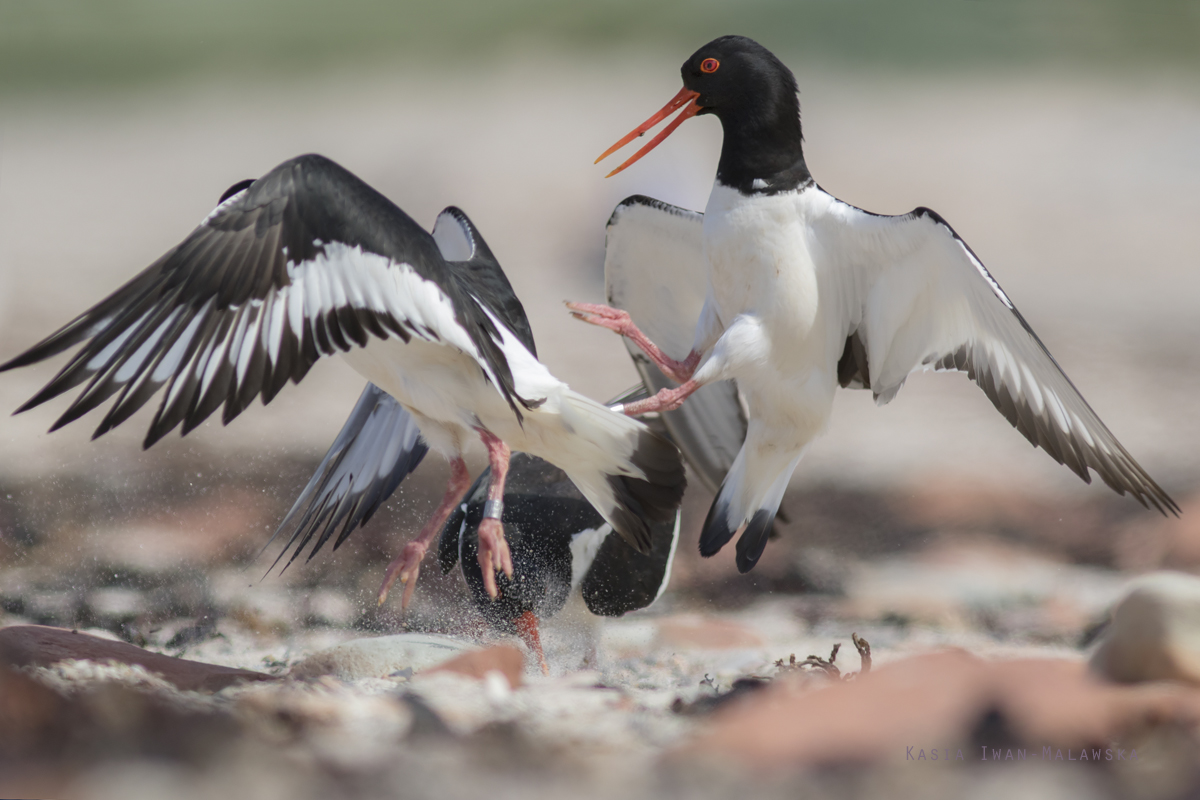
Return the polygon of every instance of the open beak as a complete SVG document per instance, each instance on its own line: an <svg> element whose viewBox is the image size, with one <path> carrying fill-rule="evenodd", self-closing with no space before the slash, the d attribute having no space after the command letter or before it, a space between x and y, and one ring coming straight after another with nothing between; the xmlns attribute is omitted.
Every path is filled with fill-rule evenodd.
<svg viewBox="0 0 1200 800"><path fill-rule="evenodd" d="M636 138L642 136L650 129L681 107L683 111L646 145L605 177L610 177L620 172L641 158L664 140L684 121L700 112L701 108L695 101L700 94L685 87L659 111L604 152L594 163L598 162Z"/></svg>

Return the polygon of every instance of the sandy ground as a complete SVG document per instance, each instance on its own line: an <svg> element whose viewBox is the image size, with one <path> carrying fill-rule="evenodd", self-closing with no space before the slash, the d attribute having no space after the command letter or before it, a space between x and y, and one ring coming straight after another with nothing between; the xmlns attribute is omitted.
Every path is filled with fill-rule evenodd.
<svg viewBox="0 0 1200 800"><path fill-rule="evenodd" d="M497 699L481 688L425 686L423 697L466 736L508 722L540 742L555 740L583 766L565 777L534 768L506 784L516 790L535 778L548 797L578 783L648 796L663 786L689 794L657 765L695 724L670 709L749 675L771 674L775 659L823 653L855 631L870 638L880 662L953 645L990 657L1036 654L1082 659L1081 638L1136 570L1200 566L1197 489L1200 484L1199 341L1200 92L1172 79L1029 75L912 79L800 74L809 164L822 186L855 205L893 214L924 204L942 213L983 259L1100 415L1187 512L1181 522L1164 522L1099 486L1088 487L1026 443L962 375L917 375L890 406L877 410L866 393L843 393L828 432L806 455L785 505L791 519L752 576L736 576L728 554L703 562L692 550L708 499L695 489L685 504L685 536L671 591L649 612L599 624L577 609L555 619L547 633L553 675ZM193 86L157 94L15 102L0 119L0 360L22 351L161 254L201 220L227 186L301 152L320 151L354 170L426 225L448 203L463 206L486 235L527 308L544 362L574 387L599 399L615 394L635 380L624 349L612 335L571 321L560 301L602 297L603 223L616 201L635 192L702 209L715 165L720 130L714 119L691 122L636 168L606 182L591 159L678 90L672 63L625 64L604 76L530 58L482 76L343 75L301 85ZM258 581L266 565L253 556L347 415L363 384L346 366L329 361L265 409L253 407L227 429L215 422L142 453L146 411L97 443L88 443L88 419L46 436L64 401L0 422L0 625L29 622L97 628L164 652L252 669L276 669L336 640L406 627L463 634L477 629L457 576L426 575L409 619L369 608L382 565L427 512L445 467L430 459L374 524L334 556ZM204 796L265 785L264 794L381 796L402 783L416 795L474 793L487 782L449 756L420 765L388 748L353 758L342 750L324 755L312 784L270 750L264 785L242 759L225 780L215 766L180 772L150 759L90 763L77 778L92 796ZM862 781L770 785L789 797L803 788L841 796L916 796L929 785L891 767ZM1018 779L1047 797L1107 794L1093 776L1031 770ZM0 408L15 408L51 377L58 363L0 375ZM940 793L1000 794L1013 780L986 771L937 783ZM745 776L725 777L705 788L715 796L744 788ZM338 688L347 704L380 689L365 685Z"/></svg>

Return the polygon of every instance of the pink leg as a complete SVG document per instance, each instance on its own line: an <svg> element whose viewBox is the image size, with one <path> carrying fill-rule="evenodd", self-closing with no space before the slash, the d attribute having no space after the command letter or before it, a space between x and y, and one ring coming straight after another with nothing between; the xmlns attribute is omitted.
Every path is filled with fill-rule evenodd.
<svg viewBox="0 0 1200 800"><path fill-rule="evenodd" d="M540 667L543 675L549 675L549 669L540 640L537 617L531 612L527 611L515 620L519 636L536 656L539 661Z"/></svg>
<svg viewBox="0 0 1200 800"><path fill-rule="evenodd" d="M632 340L653 362L667 377L681 384L690 379L700 361L700 353L693 351L681 362L668 356L637 328L627 312L604 305L581 303L566 303L567 307L577 319L611 330Z"/></svg>
<svg viewBox="0 0 1200 800"><path fill-rule="evenodd" d="M674 410L680 407L686 399L701 386L695 381L690 379L675 388L671 389L664 388L653 396L640 401L624 405L622 412L628 416L635 416L648 413Z"/></svg>
<svg viewBox="0 0 1200 800"><path fill-rule="evenodd" d="M512 561L501 520L485 517L478 527L478 557L486 591L493 600L499 596L495 580L495 571L502 568L507 577L511 578L513 573ZM485 430L477 429L487 450L491 475L487 498L491 501L502 501L510 457L510 449L502 440Z"/></svg>
<svg viewBox="0 0 1200 800"><path fill-rule="evenodd" d="M401 603L402 612L409 605L419 573L420 565L432 540L439 534L452 511L461 501L470 484L470 478L465 462L459 457L450 462L451 474L443 500L415 539L407 544L399 555L388 565L378 596L378 606L384 603L391 587L398 578L404 587Z"/></svg>

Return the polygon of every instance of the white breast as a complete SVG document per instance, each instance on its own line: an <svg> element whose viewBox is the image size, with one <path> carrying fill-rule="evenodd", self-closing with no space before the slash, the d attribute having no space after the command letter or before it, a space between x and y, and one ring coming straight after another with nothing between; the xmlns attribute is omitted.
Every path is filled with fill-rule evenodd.
<svg viewBox="0 0 1200 800"><path fill-rule="evenodd" d="M829 346L821 309L822 287L818 267L806 233L805 190L781 194L747 196L717 183L711 193L704 219L704 244L712 294L722 323L728 328L739 314L756 316L769 346L769 360L777 370L788 372L796 362L823 362Z"/></svg>

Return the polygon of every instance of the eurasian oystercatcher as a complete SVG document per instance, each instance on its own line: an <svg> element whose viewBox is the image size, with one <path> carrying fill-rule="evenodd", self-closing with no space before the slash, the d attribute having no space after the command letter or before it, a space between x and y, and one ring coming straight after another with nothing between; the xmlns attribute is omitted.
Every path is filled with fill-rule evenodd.
<svg viewBox="0 0 1200 800"><path fill-rule="evenodd" d="M289 380L298 383L317 359L337 354L409 412L425 443L451 460L452 476L441 504L419 534L388 567L378 598L382 603L396 578L406 584L402 604L409 601L424 553L470 485L462 450L476 440L486 446L491 472L478 555L486 590L495 596L495 570L513 573L501 522L503 490L511 446L558 465L621 536L640 552L651 550L653 525L672 521L686 484L679 450L640 423L570 390L537 360L527 316L493 255L466 215L453 207L441 212L431 235L382 195L330 159L308 154L281 164L261 178L234 184L191 235L107 298L28 351L0 366L0 371L27 365L83 345L53 380L17 411L25 411L91 380L51 429L58 429L121 392L96 431L97 437L127 419L161 388L166 390L143 446L148 447L178 425L185 435L223 404L223 423L233 420L257 395L268 403ZM370 511L370 495L356 496L346 518ZM381 393L369 389L355 412L368 414ZM403 442L416 433L410 425L392 432ZM397 481L416 461L391 466Z"/></svg>
<svg viewBox="0 0 1200 800"><path fill-rule="evenodd" d="M607 305L569 304L576 316L627 336L677 385L624 409L629 414L674 409L702 385L734 378L749 414L748 435L710 510L700 537L700 553L712 556L740 530L736 565L745 573L758 561L786 486L808 443L825 428L837 386L870 389L879 404L889 403L914 369L965 370L1009 421L1034 444L1090 482L1089 467L1120 495L1129 492L1143 505L1178 514L1178 506L1121 445L1093 411L979 259L941 216L926 207L896 217L872 214L837 200L815 184L804 160L797 84L791 71L767 49L746 37L724 36L701 47L682 65L683 88L666 106L600 156L597 162L681 108L680 115L610 176L643 157L688 117L712 113L722 122L724 137L715 182L704 215L637 196L619 204L608 225L609 264L616 249L633 279L665 271L677 280L705 280L708 293L688 344L679 340L661 350L639 327L649 322Z"/></svg>
<svg viewBox="0 0 1200 800"><path fill-rule="evenodd" d="M460 564L473 603L493 630L520 636L547 670L538 629L539 621L559 612L572 590L579 589L587 609L600 616L615 616L650 605L665 591L679 531L679 516L650 524L650 550L644 554L630 546L590 504L563 471L536 456L513 452L505 483L502 522L512 561L512 575L497 577L498 598L489 596L477 555L490 479L490 467L480 475L442 528L438 558L444 574ZM291 549L290 564L315 535L309 559L337 532L334 549L373 514L428 452L411 415L396 400L369 383L356 407L274 535L293 529L275 564ZM609 406L649 396L641 384L611 401ZM670 438L659 414L643 421L654 433ZM716 486L728 465L717 464L718 474L705 475ZM704 438L701 431L685 431L691 439Z"/></svg>
<svg viewBox="0 0 1200 800"><path fill-rule="evenodd" d="M501 632L518 635L537 657L544 673L548 672L538 629L539 621L553 616L562 608L571 592L578 589L589 612L601 616L617 616L651 605L667 587L679 533L680 517L651 525L651 547L645 554L634 550L591 506L562 470L532 455L514 453L505 492L504 528L514 564L512 577L499 576L499 598L489 600L476 556L486 492L487 473L482 474L445 526L440 540L439 559L444 574L459 564L474 604L491 627Z"/></svg>

